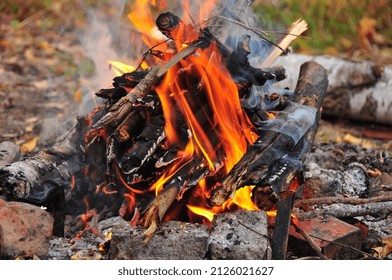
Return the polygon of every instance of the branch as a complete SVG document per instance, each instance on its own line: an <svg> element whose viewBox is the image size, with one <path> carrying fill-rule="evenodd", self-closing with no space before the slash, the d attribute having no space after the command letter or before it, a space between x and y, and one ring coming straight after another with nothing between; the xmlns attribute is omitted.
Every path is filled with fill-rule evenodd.
<svg viewBox="0 0 392 280"><path fill-rule="evenodd" d="M322 209L318 209L310 211L304 211L294 208L294 214L300 219L310 219L315 217L329 215L338 218L345 218L352 217L363 216L367 215L376 216L384 214L392 214L392 201L388 201L386 202L376 202L366 203L359 205L334 204L327 206Z"/></svg>
<svg viewBox="0 0 392 280"><path fill-rule="evenodd" d="M392 201L392 194L387 194L389 195L375 196L377 197L367 198L357 198L335 197L327 197L317 198L305 199L298 201L295 205L296 208L307 209L311 206L314 205L318 205L325 204L329 205L334 204L339 204L337 203L344 204L359 205L368 203L383 202L387 202Z"/></svg>

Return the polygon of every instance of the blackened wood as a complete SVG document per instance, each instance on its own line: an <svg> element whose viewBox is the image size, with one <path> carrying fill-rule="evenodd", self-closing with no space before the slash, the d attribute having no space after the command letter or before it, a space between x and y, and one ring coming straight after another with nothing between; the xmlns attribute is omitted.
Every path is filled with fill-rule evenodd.
<svg viewBox="0 0 392 280"><path fill-rule="evenodd" d="M287 126L288 120L293 115L280 113L271 123L272 124L269 129L260 130L260 136L256 142L252 145L241 159L223 180L221 185L216 188L212 193L210 201L211 205L222 205L229 197L233 197L236 189L242 187L248 183L248 177L253 171L258 170L267 175L270 164L281 158L294 150L296 146L306 134L310 132L312 127L317 120L317 114L310 116L309 113L317 111L320 107L328 84L327 74L325 68L314 62L309 62L301 65L300 75L293 99L292 113L301 113L300 117L292 119L294 124L297 120L297 131L293 130L293 127ZM308 123L306 127L302 127L302 122ZM305 120L309 117L314 119Z"/></svg>
<svg viewBox="0 0 392 280"><path fill-rule="evenodd" d="M295 192L289 191L291 192L285 192L281 194L280 199L278 203L277 213L289 213L289 215L281 215L276 217L272 240L271 242L272 256L272 260L281 260L286 259L286 253L288 238L288 230L290 225L291 219L290 215L292 207L294 202Z"/></svg>
<svg viewBox="0 0 392 280"><path fill-rule="evenodd" d="M183 23L180 18L176 15L170 12L166 12L159 15L156 20L156 24L159 30L160 31L166 36L171 39L174 39L172 33L180 24L184 24Z"/></svg>
<svg viewBox="0 0 392 280"><path fill-rule="evenodd" d="M119 165L121 169L125 174L129 174L134 172L154 153L161 141L165 139L166 135L164 131L164 122L163 118L153 117L155 118L151 118L147 125L140 135L136 138L135 142L131 149L127 152L123 154L119 161Z"/></svg>
<svg viewBox="0 0 392 280"><path fill-rule="evenodd" d="M110 127L117 127L132 110L134 101L135 103L139 97L141 98L148 94L153 86L159 81L157 74L160 68L160 62L153 67L143 80L142 80L125 96L121 98L118 102L114 104L106 114L98 121L92 127L92 129L96 129Z"/></svg>
<svg viewBox="0 0 392 280"><path fill-rule="evenodd" d="M232 53L226 63L226 65L234 81L243 83L245 82L249 82L253 84L261 86L268 80L275 78L275 75L254 67L250 65L249 61L248 56L251 52L249 44L250 39L250 35L243 35L239 40L237 47Z"/></svg>

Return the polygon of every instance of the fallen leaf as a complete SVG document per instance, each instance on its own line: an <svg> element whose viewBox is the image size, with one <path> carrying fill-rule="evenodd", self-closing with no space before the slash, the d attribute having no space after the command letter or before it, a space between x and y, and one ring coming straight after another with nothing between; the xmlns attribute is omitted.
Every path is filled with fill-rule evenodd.
<svg viewBox="0 0 392 280"><path fill-rule="evenodd" d="M374 254L376 257L384 259L385 258L392 252L392 236L384 239L382 239L382 242L383 246L381 246L373 248L373 249L375 252L375 254Z"/></svg>
<svg viewBox="0 0 392 280"><path fill-rule="evenodd" d="M42 90L46 89L50 86L50 82L49 84L48 80L41 80L33 82L33 84L37 89Z"/></svg>
<svg viewBox="0 0 392 280"><path fill-rule="evenodd" d="M367 51L371 50L371 45L374 44L385 44L386 40L384 36L377 32L376 27L377 27L377 23L376 19L367 17L366 16L362 18L361 19L359 23L358 32L359 41L363 50L367 50Z"/></svg>
<svg viewBox="0 0 392 280"><path fill-rule="evenodd" d="M37 145L37 142L39 138L38 136L35 136L29 140L25 142L21 145L21 152L24 153L29 153L33 151Z"/></svg>
<svg viewBox="0 0 392 280"><path fill-rule="evenodd" d="M82 100L82 94L80 89L78 89L74 94L74 100L78 103L80 104Z"/></svg>
<svg viewBox="0 0 392 280"><path fill-rule="evenodd" d="M34 125L32 124L27 126L26 125L25 130L27 132L33 132Z"/></svg>
<svg viewBox="0 0 392 280"><path fill-rule="evenodd" d="M95 252L91 250L81 250L75 253L75 254L71 256L71 260L98 260L102 259L102 255L99 253Z"/></svg>
<svg viewBox="0 0 392 280"><path fill-rule="evenodd" d="M381 175L382 173L381 171L375 168L373 169L368 169L367 171L368 175L370 175L372 177L377 177Z"/></svg>
<svg viewBox="0 0 392 280"><path fill-rule="evenodd" d="M372 141L360 138L354 136L349 133L348 133L344 135L343 140L345 142L349 144L353 144L362 146L364 148L373 148L378 147L378 145Z"/></svg>

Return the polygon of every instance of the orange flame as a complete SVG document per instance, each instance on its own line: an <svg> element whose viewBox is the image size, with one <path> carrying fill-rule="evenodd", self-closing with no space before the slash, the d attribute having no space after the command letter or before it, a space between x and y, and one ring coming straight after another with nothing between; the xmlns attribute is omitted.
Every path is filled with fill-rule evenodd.
<svg viewBox="0 0 392 280"><path fill-rule="evenodd" d="M158 43L163 40L163 35L159 32L152 15L151 7L156 7L156 1L152 0L137 0L135 5L131 5L131 11L128 15L128 17L131 21L136 29L142 34L143 41L150 47Z"/></svg>
<svg viewBox="0 0 392 280"><path fill-rule="evenodd" d="M216 214L227 211L230 211L238 209L243 209L255 211L259 210L254 204L252 200L251 201L251 196L252 190L254 186L246 186L238 190L237 190L233 199L229 199L221 206L215 206L210 208L200 205L196 206L188 204L186 205L189 210L193 213L197 215L205 217L209 221L211 222Z"/></svg>
<svg viewBox="0 0 392 280"><path fill-rule="evenodd" d="M253 130L253 125L242 109L237 88L228 71L225 67L216 44L213 41L207 49L198 49L196 53L182 60L168 71L159 85L155 89L160 98L166 123L165 128L168 144L184 148L178 152L178 160L153 184L146 190L135 189L125 181L118 166L114 167L118 180L130 191L129 201L131 209L135 206L135 195L154 191L157 196L166 183L186 164L195 156L205 159L203 163L214 173L217 163L224 166L223 175L228 173L244 154L249 144L253 143L257 137ZM193 192L195 197L186 205L190 211L211 221L214 215L221 212L241 208L252 210L258 210L251 200L252 186L247 186L237 191L234 198L225 202L222 206L208 208L208 200L211 190L207 185L206 180L201 180ZM143 39L147 46L151 47L163 41L164 37L157 29L153 15L156 8L165 5L166 1L144 0L137 0L128 16L134 25L143 35ZM178 29L173 36L177 51L185 48L199 36L199 31L216 6L216 0L206 2L201 6L197 19L201 26L195 27L188 23L191 19L185 20ZM180 79L184 73L199 81L205 93L210 112L204 114L202 109L198 108L198 112L194 111L194 106L188 102L194 98L192 89ZM173 109L174 105L180 111L181 115L185 118L189 133L188 143L180 143L181 138L177 133L177 112ZM131 71L135 68L119 62L109 61L118 74ZM190 11L189 4L185 2L184 9ZM169 48L168 53L174 51ZM104 130L97 133L105 133Z"/></svg>

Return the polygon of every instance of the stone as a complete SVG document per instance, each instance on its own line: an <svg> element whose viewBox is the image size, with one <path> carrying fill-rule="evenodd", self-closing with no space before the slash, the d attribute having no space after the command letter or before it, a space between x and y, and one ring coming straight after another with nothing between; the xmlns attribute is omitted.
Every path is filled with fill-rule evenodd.
<svg viewBox="0 0 392 280"><path fill-rule="evenodd" d="M138 227L132 227L125 220L121 224L117 223L112 230L112 237L109 252L110 259L135 260L191 260L204 259L208 248L208 227L205 225L180 222L176 221L172 221L162 224L159 230L148 243L143 243L143 233L146 228Z"/></svg>
<svg viewBox="0 0 392 280"><path fill-rule="evenodd" d="M209 242L209 254L212 259L230 259L234 260L269 259L269 250L268 227L266 213L262 211L257 211L239 210L232 213L222 213L215 216L212 225Z"/></svg>
<svg viewBox="0 0 392 280"><path fill-rule="evenodd" d="M7 202L0 199L0 254L1 258L14 258L21 255L27 255L46 256L48 252L50 239L51 239L52 235L54 219L50 214L40 207L20 202Z"/></svg>

